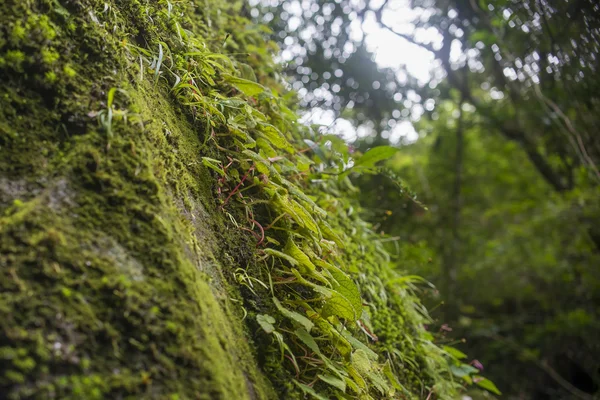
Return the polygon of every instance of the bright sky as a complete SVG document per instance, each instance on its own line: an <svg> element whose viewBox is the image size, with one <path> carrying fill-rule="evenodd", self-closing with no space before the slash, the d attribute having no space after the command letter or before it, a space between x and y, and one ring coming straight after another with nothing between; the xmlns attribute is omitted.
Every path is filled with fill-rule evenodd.
<svg viewBox="0 0 600 400"><path fill-rule="evenodd" d="M375 20L375 16L371 13L361 27L357 26L357 31L366 33L366 43L375 54L377 63L384 67L396 67L400 65L405 65L409 73L424 83L429 81L429 74L433 66L434 57L432 53L397 36L385 28L381 28ZM411 21L420 18L425 20L429 18L429 11L421 9L412 9L407 0L396 0L389 2L382 16L383 22L401 33L416 36L416 40L436 46L441 46L442 36L433 28L427 31L422 29L415 32L415 28Z"/></svg>
<svg viewBox="0 0 600 400"><path fill-rule="evenodd" d="M371 13L367 15L362 25L358 19L352 25L352 39L359 41L364 34L368 48L375 54L375 61L382 67L399 68L398 77L401 82L406 79L404 72L400 70L403 65L408 73L419 80L423 84L427 84L435 70L434 55L430 52L394 34L387 29L380 26L375 19L375 15ZM428 10L411 8L408 0L391 0L382 16L383 22L398 32L410 35L414 35L417 41L430 44L437 48L441 47L442 37L433 27L429 30L420 29L416 30L412 22L420 17L425 20L429 18ZM358 137L368 135L370 129L360 128L356 129L349 121L342 119L336 120L332 111L317 109L309 113L303 118L304 122L316 123L326 126L328 130L341 135L348 141L353 141ZM405 140L412 141L417 140L418 136L411 122L418 120L423 112L422 108L417 108L410 115L400 119L397 124L384 133L392 143L398 142L403 136ZM380 4L372 4L376 9Z"/></svg>
<svg viewBox="0 0 600 400"><path fill-rule="evenodd" d="M435 78L440 79L440 70L434 63L434 55L428 51L399 37L387 29L382 27L376 22L374 13L367 13L364 21L357 19L351 25L351 38L356 41L361 40L364 34L367 46L375 55L376 62L382 67L398 68L398 78L400 82L406 79L406 74L399 69L404 66L407 72L416 78L424 85L430 81L433 73ZM441 47L442 37L434 27L428 30L416 29L412 22L417 19L427 20L430 16L427 9L412 9L409 4L409 0L390 0L382 16L383 22L397 31L409 35L414 35L417 41L429 44L437 48ZM306 113L302 119L303 123L314 123L322 125L330 132L339 134L349 141L354 141L357 137L369 135L370 127L355 127L348 121L340 118L336 119L333 111L316 108ZM412 125L412 121L417 121L423 113L423 108L415 107L407 116L405 111L398 119L398 123L390 127L388 132L384 133L392 143L398 142L402 136L407 140L412 141L416 140L418 135ZM299 22L293 19L298 18L303 14L303 9L310 6L312 0L291 0L286 9L290 16L288 22L292 28ZM371 3L371 7L377 9L385 0L380 0ZM294 55L290 52L287 57L284 50L283 59L293 59ZM261 1L270 2L267 0L249 0L255 4ZM358 5L364 0L351 0ZM460 54L460 49L453 49L453 53Z"/></svg>

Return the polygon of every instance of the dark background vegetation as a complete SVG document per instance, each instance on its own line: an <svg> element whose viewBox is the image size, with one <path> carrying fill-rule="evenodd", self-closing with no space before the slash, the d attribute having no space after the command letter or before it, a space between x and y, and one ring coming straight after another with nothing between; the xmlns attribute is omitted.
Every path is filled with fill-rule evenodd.
<svg viewBox="0 0 600 400"><path fill-rule="evenodd" d="M403 0L270 0L250 2L245 13L271 26L275 40L294 55L284 65L291 87L300 91L303 107L328 109L369 134L352 143L359 151L386 142L391 128L409 117L416 106L424 113L414 124L420 138L396 143L402 148L387 165L418 198L407 194L385 175L354 178L361 190L368 218L377 228L397 259L398 269L424 276L438 288L422 290L438 326L431 326L443 343L467 339L458 347L482 363L487 376L504 392L504 399L593 399L599 393L600 383L600 309L600 183L599 90L600 5L594 0L450 0L446 1L414 0L409 5L420 12L414 28L435 29L443 38L440 44L422 43L384 19L386 10L397 8ZM401 73L403 66L380 68L363 40L352 41L350 24L368 20L435 55L433 78L427 85ZM459 59L450 58L452 44L462 49ZM298 18L290 12L292 6L303 9Z"/></svg>

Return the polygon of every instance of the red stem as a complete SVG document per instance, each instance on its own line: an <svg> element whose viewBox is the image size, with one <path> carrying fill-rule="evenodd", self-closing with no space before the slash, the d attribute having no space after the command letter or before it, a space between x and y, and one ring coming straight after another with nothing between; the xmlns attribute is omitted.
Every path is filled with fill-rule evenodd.
<svg viewBox="0 0 600 400"><path fill-rule="evenodd" d="M289 359L293 366L296 371L296 378L299 378L300 372L297 365L296 364L292 358L286 354L284 356Z"/></svg>
<svg viewBox="0 0 600 400"><path fill-rule="evenodd" d="M253 219L250 219L250 221L258 226L261 232L261 237L258 243L257 242L257 246L261 245L264 241L265 237L265 233L264 229L260 223Z"/></svg>
<svg viewBox="0 0 600 400"><path fill-rule="evenodd" d="M221 205L222 210L226 204L227 204L229 200L234 194L238 192L241 186L247 178L252 171L254 170L254 166L252 166L246 173L242 178L240 182L233 190L226 199L222 206Z"/></svg>

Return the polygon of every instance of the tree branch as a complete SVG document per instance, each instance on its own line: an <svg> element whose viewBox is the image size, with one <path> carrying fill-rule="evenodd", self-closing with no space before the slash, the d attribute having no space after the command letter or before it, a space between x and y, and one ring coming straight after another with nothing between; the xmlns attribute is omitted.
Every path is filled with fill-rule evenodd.
<svg viewBox="0 0 600 400"><path fill-rule="evenodd" d="M398 32L388 25L382 22L381 18L378 18L378 21L381 25L392 33L405 40L420 47L433 53L439 58L439 50L434 49L431 45L423 43L417 42L412 36Z"/></svg>
<svg viewBox="0 0 600 400"><path fill-rule="evenodd" d="M480 101L473 96L465 80L459 78L456 71L452 70L449 58L449 54L451 42L446 32L444 35L444 44L441 50L436 50L430 45L418 42L412 36L395 31L393 28L379 20L378 22L384 27L399 37L411 43L421 47L433 53L441 62L447 74L449 84L460 92L462 98L466 101L470 103L481 112L483 116L491 122L507 139L519 142L530 160L545 180L558 192L563 192L569 189L569 185L564 183L558 174L547 161L543 155L538 151L537 147L528 137L525 132L506 126L505 122L500 120L491 112L487 112L486 107L482 106Z"/></svg>

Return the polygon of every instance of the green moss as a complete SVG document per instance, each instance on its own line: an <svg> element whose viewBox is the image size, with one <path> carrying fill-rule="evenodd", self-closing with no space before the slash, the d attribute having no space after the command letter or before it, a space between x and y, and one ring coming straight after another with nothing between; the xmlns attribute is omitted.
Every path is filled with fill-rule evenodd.
<svg viewBox="0 0 600 400"><path fill-rule="evenodd" d="M67 77L71 78L75 77L77 73L76 71L71 65L67 64L63 66L63 71Z"/></svg>
<svg viewBox="0 0 600 400"><path fill-rule="evenodd" d="M21 21L17 21L14 25L10 36L13 42L18 44L20 41L24 40L27 34L27 30L26 29Z"/></svg>
<svg viewBox="0 0 600 400"><path fill-rule="evenodd" d="M11 50L6 52L3 58L5 62L11 64L10 67L11 66L16 70L21 70L22 66L26 59L25 53L19 50Z"/></svg>
<svg viewBox="0 0 600 400"><path fill-rule="evenodd" d="M106 53L104 47L117 49L119 45L104 28L90 21L89 12L95 5L89 2L69 11L69 18L78 24L77 34L56 28L65 22L63 13L36 14L44 9L2 6L0 16L13 26L11 48L2 50L3 72L9 75L1 86L0 193L0 259L2 279L0 301L0 339L1 351L0 387L6 398L181 398L273 398L273 393L257 368L238 317L239 310L227 299L235 292L221 277L221 250L234 245L213 205L210 177L202 166L194 165L200 143L196 132L166 99L170 96L149 84L131 86L128 64L119 52ZM117 99L116 107L131 110L140 117L113 121L115 135L108 151L106 134L88 114L102 109L107 89L114 85L127 89L127 99ZM61 69L71 80L61 80L55 69L44 71L42 81L34 74L16 75L21 70L33 71L65 61ZM165 136L165 128L178 138L179 144ZM56 50L44 46L51 40ZM85 72L77 75L72 65ZM141 21L128 20L132 26ZM41 86L43 80L53 86Z"/></svg>
<svg viewBox="0 0 600 400"><path fill-rule="evenodd" d="M391 285L397 278L369 226L344 210L357 205L345 195L353 190L347 182L319 179L316 184L306 177L315 161L295 151L291 144L302 132L280 91L277 71L261 32L239 15L241 3L208 0L197 7L187 3L92 0L60 3L44 0L0 7L2 37L10 38L0 47L0 73L7 77L0 85L0 389L9 398L112 398L187 399L300 398L314 390L324 395L363 398L418 397L434 391L441 398L450 396L455 388L443 371L446 361L422 328L425 318L410 288ZM255 319L260 315L271 315L272 331L263 331ZM359 326L358 321L382 337L374 344ZM301 273L292 267L300 259Z"/></svg>
<svg viewBox="0 0 600 400"><path fill-rule="evenodd" d="M60 56L56 50L49 48L51 49L42 49L42 53L41 54L43 63L48 64L52 64L57 61L60 57Z"/></svg>

